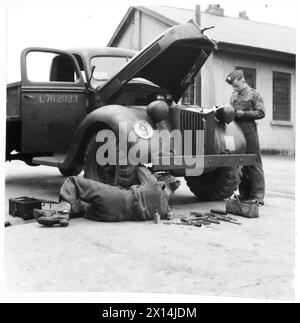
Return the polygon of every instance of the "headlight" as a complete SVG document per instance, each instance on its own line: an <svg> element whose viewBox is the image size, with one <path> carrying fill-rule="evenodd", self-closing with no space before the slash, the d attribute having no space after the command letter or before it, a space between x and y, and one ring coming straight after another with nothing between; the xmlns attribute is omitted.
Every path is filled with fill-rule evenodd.
<svg viewBox="0 0 300 323"><path fill-rule="evenodd" d="M149 123L147 121L143 120L139 120L135 122L133 126L134 131L138 137L142 138L143 139L148 139L152 137L153 135L153 129Z"/></svg>
<svg viewBox="0 0 300 323"><path fill-rule="evenodd" d="M157 123L164 120L168 117L169 111L169 107L167 103L161 100L157 100L150 103L147 108L147 112L150 118L156 123Z"/></svg>
<svg viewBox="0 0 300 323"><path fill-rule="evenodd" d="M234 120L235 115L235 111L233 107L229 105L219 106L215 111L215 117L220 121L226 122L228 124Z"/></svg>

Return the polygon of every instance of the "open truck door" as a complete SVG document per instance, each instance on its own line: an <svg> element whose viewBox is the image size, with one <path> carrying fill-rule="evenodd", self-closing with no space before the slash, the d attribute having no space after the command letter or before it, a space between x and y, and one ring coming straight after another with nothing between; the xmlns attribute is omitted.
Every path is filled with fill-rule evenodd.
<svg viewBox="0 0 300 323"><path fill-rule="evenodd" d="M34 153L49 154L65 151L70 145L72 136L79 124L86 115L86 105L87 95L85 89L85 84L76 59L72 55L67 52L55 49L35 48L24 49L21 55L21 117L22 121L21 140L22 153L29 154Z"/></svg>

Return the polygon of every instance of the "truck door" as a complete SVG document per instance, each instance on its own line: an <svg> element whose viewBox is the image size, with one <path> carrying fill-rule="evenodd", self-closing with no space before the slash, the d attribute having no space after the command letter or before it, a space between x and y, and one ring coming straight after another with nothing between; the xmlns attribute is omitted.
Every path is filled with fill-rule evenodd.
<svg viewBox="0 0 300 323"><path fill-rule="evenodd" d="M22 147L22 153L37 154L50 154L54 152L62 153L66 151L72 142L72 137L79 124L86 115L87 101L87 95L85 89L85 84L77 62L74 57L67 52L59 50L38 48L26 48L21 55L21 93Z"/></svg>

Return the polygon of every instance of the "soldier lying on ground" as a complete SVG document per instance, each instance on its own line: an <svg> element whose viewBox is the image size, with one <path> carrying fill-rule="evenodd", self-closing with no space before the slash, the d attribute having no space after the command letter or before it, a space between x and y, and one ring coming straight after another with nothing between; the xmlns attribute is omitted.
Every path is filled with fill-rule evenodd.
<svg viewBox="0 0 300 323"><path fill-rule="evenodd" d="M67 226L70 218L83 216L88 219L96 221L110 222L125 221L137 221L150 220L154 218L154 215L157 211L162 218L166 218L169 211L169 198L180 185L180 181L177 181L175 177L166 174L154 176L146 167L139 167L137 171L140 185L134 185L127 189L116 186L108 185L84 178L76 176L68 178L63 184L60 190L60 203L57 210L34 210L34 216L38 223L47 226L51 226L57 224L61 226Z"/></svg>

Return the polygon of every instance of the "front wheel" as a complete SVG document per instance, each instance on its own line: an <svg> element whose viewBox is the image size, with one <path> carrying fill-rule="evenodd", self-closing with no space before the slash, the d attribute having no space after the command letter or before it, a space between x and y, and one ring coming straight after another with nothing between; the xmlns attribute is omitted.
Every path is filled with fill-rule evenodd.
<svg viewBox="0 0 300 323"><path fill-rule="evenodd" d="M238 187L240 180L240 167L222 167L210 172L205 173L200 176L190 177L186 177L187 184L191 191L202 201L213 201L222 200L230 197Z"/></svg>
<svg viewBox="0 0 300 323"><path fill-rule="evenodd" d="M101 144L101 143L96 142L96 135L91 137L85 152L84 163L84 177L90 179L107 184L114 185L119 185L126 188L130 187L131 185L138 184L137 173L137 166L127 165L123 166L117 165L108 165L102 166L97 163L96 157L97 151ZM117 146L116 156L118 157L119 152L118 149L118 143Z"/></svg>

